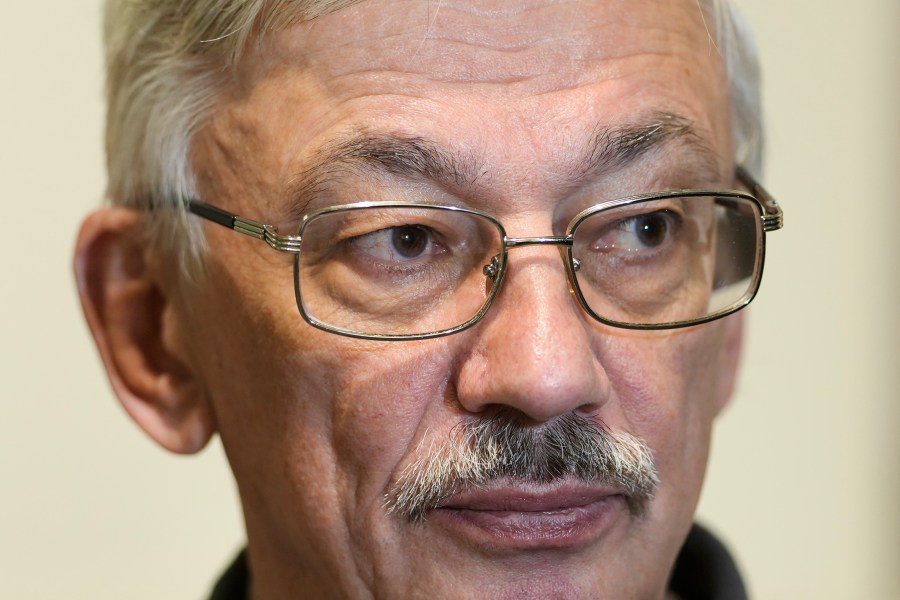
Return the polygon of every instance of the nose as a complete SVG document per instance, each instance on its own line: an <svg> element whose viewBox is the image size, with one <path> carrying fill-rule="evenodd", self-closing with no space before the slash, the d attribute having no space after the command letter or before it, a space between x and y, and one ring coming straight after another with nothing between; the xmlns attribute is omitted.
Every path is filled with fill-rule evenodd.
<svg viewBox="0 0 900 600"><path fill-rule="evenodd" d="M598 328L584 314L572 296L557 248L533 246L511 249L505 279L497 297L482 321L467 333L467 349L459 369L456 385L458 401L466 411L476 414L500 408L514 409L530 421L540 423L574 411L589 414L597 413L609 394L609 382L598 358Z"/></svg>

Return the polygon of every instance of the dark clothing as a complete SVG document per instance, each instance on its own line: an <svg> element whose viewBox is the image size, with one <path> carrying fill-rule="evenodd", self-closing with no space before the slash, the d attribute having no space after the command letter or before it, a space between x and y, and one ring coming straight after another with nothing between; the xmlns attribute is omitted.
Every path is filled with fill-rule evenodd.
<svg viewBox="0 0 900 600"><path fill-rule="evenodd" d="M747 600L747 595L736 566L733 560L723 545L705 529L695 525L692 529L676 560L669 588L683 600ZM214 589L210 600L246 600L249 581L249 575L243 551L219 580Z"/></svg>
<svg viewBox="0 0 900 600"><path fill-rule="evenodd" d="M209 599L210 600L245 600L248 598L249 586L249 574L246 561L246 549L238 555L234 561L223 574L216 584Z"/></svg>
<svg viewBox="0 0 900 600"><path fill-rule="evenodd" d="M726 548L710 533L698 525L694 525L676 560L669 587L682 600L747 600L747 594L736 565Z"/></svg>

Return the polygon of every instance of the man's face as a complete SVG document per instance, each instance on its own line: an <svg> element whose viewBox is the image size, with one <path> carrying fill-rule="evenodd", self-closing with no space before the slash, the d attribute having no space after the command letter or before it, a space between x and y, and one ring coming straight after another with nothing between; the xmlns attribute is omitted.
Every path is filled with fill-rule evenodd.
<svg viewBox="0 0 900 600"><path fill-rule="evenodd" d="M711 422L730 392L739 326L735 319L677 331L646 332L611 329L589 319L572 296L558 249L540 246L515 249L501 293L479 325L453 336L415 342L375 342L342 337L312 328L301 319L295 306L291 257L219 227L208 226L208 269L199 285L182 285L172 312L178 339L211 404L244 504L257 597L303 597L460 598L661 598L671 565L691 522L705 467ZM476 208L498 217L511 236L558 235L577 212L598 202L637 193L677 188L732 187L726 89L717 54L694 1L430 3L388 0L358 4L279 34L244 56L236 83L195 142L193 157L201 199L255 220L296 228L298 215L320 207L369 200L425 201ZM642 515L629 510L624 491L572 479L541 485L504 480L460 493L415 523L388 512L386 497L403 472L465 425L499 415L536 430L573 413L644 441L652 453L661 483ZM638 153L600 162L594 157L610 134L673 120L688 126ZM396 167L395 159L371 156L401 152L414 139L452 158L457 174ZM367 157L346 151L356 143L373 150Z"/></svg>

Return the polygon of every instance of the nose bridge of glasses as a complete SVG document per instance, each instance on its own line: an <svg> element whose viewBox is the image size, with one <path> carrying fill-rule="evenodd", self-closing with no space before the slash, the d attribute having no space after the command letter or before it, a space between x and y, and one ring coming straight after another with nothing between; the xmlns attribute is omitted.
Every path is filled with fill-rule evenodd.
<svg viewBox="0 0 900 600"><path fill-rule="evenodd" d="M542 236L538 237L505 238L504 245L507 249L524 246L535 245L555 245L572 246L572 238L569 236Z"/></svg>
<svg viewBox="0 0 900 600"><path fill-rule="evenodd" d="M503 243L504 251L515 248L530 246L549 245L571 247L573 243L571 236L540 236L538 237L518 237L512 238L508 237L504 238ZM495 282L501 271L501 266L500 255L493 256L489 264L484 265L483 270L483 274L489 279ZM575 267L577 271L578 266L577 261Z"/></svg>
<svg viewBox="0 0 900 600"><path fill-rule="evenodd" d="M538 237L529 237L505 238L503 242L504 250L508 250L514 248L529 246L542 245L572 246L572 240L571 236L542 236ZM500 260L499 256L494 256L489 264L483 266L483 274L490 279L495 281L500 272Z"/></svg>

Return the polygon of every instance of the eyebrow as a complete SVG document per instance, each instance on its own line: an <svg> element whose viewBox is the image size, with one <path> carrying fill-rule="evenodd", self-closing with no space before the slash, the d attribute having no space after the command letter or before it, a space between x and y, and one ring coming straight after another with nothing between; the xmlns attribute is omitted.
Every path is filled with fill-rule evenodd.
<svg viewBox="0 0 900 600"><path fill-rule="evenodd" d="M473 186L484 172L475 158L445 149L423 137L392 133L359 131L350 135L335 139L316 150L309 166L293 178L290 188L290 195L299 201L291 211L291 217L300 218L305 213L308 201L332 183L348 175L373 174L384 173L392 175L426 179L450 184L456 187Z"/></svg>
<svg viewBox="0 0 900 600"><path fill-rule="evenodd" d="M474 186L489 171L474 154L465 154L445 148L423 137L400 133L359 130L351 134L336 138L316 150L307 168L292 178L289 195L296 200L291 209L289 217L298 220L305 214L309 201L330 185L349 175L371 175L384 174L437 181L457 188ZM581 154L582 158L567 175L575 182L586 180L595 174L625 167L666 146L677 144L685 153L685 161L699 176L714 180L720 171L717 155L689 119L670 112L657 112L639 124L614 125L598 125Z"/></svg>
<svg viewBox="0 0 900 600"><path fill-rule="evenodd" d="M640 124L632 124L620 126L598 126L588 146L584 161L577 167L573 175L579 180L593 173L606 171L626 166L653 152L675 143L684 154L686 164L690 164L704 179L715 180L720 171L719 159L717 154L696 127L689 119L671 112L655 112L651 118Z"/></svg>

